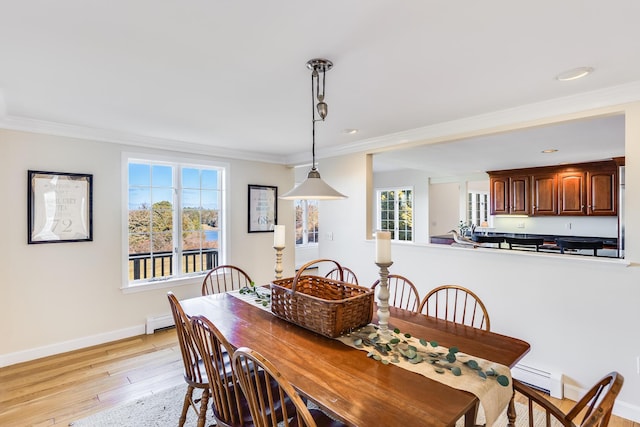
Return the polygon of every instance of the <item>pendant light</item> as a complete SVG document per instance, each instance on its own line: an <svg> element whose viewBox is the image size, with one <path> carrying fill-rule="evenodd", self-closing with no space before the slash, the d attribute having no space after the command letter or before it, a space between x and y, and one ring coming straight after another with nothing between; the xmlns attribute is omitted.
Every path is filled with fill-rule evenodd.
<svg viewBox="0 0 640 427"><path fill-rule="evenodd" d="M317 121L324 121L328 111L327 105L324 101L325 95L325 73L333 67L333 63L325 59L316 58L308 61L306 65L312 72L311 78L312 100L312 167L305 181L280 197L282 199L289 200L302 199L325 200L343 199L348 197L334 189L322 180L316 167L315 156L315 125ZM320 117L316 118L316 113Z"/></svg>

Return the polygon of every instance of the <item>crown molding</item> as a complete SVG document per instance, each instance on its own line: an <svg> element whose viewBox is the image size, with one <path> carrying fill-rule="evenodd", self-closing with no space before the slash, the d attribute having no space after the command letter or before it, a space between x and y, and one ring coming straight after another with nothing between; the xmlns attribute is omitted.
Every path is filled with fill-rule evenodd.
<svg viewBox="0 0 640 427"><path fill-rule="evenodd" d="M282 163L282 156L265 153L230 149L225 147L213 146L184 141L152 137L117 131L78 126L14 116L2 116L2 97L0 92L0 128L5 129L91 140L120 144L125 145L184 152L195 154L234 159L238 159L271 163Z"/></svg>
<svg viewBox="0 0 640 427"><path fill-rule="evenodd" d="M418 144L428 140L443 140L456 138L467 133L485 131L503 126L518 124L524 124L545 119L551 121L556 117L587 112L593 110L622 105L640 100L640 80L631 83L530 104L470 117L439 123L432 125L359 141L349 144L321 149L317 150L316 157L320 159L362 152L378 152L400 147L405 147ZM287 163L293 165L309 161L308 153L296 153L287 157Z"/></svg>
<svg viewBox="0 0 640 427"><path fill-rule="evenodd" d="M640 101L640 80L631 83L525 105L475 116L450 121L373 138L361 140L349 144L318 149L315 157L319 159L364 152L377 152L414 145L430 140L443 140L455 138L470 132L488 131L503 126L518 124L524 124L538 120L551 120L558 117ZM203 155L280 164L299 165L310 162L310 154L306 151L284 156L260 152L239 150L184 141L146 136L111 130L100 129L32 119L23 117L6 115L6 106L2 90L0 88L0 128L115 143L125 145L186 152Z"/></svg>

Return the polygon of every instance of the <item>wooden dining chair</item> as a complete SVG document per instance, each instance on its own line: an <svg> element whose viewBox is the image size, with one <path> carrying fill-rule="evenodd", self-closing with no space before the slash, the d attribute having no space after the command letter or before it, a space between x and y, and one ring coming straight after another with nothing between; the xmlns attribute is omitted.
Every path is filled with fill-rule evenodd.
<svg viewBox="0 0 640 427"><path fill-rule="evenodd" d="M243 392L248 402L254 425L258 427L316 427L341 427L346 425L331 418L319 409L309 409L306 404L291 384L273 364L258 352L246 347L240 347L233 353L233 363L234 371ZM286 406L278 406L277 401L284 401L287 397L295 407L295 411L291 413ZM269 393L265 384L270 384L275 381L278 385L277 393L273 394ZM280 417L275 417L274 410L278 409L282 412ZM278 418L284 421L278 425Z"/></svg>
<svg viewBox="0 0 640 427"><path fill-rule="evenodd" d="M395 307L415 312L419 309L420 299L419 293L415 285L410 280L403 276L391 274L388 276L389 298L389 304ZM379 285L380 280L376 280L370 288L375 289Z"/></svg>
<svg viewBox="0 0 640 427"><path fill-rule="evenodd" d="M458 285L444 285L431 290L425 297L420 304L418 312L434 317L442 319L456 323L490 331L490 317L484 304L477 295L470 290Z"/></svg>
<svg viewBox="0 0 640 427"><path fill-rule="evenodd" d="M250 285L252 281L249 275L240 268L233 265L222 265L212 269L204 278L202 286L202 296L225 292L232 290L241 288Z"/></svg>
<svg viewBox="0 0 640 427"><path fill-rule="evenodd" d="M324 277L336 280L341 280L347 283L358 285L358 280L356 274L350 269L346 267L341 267L343 274L342 280L340 277L340 268L336 267L328 272Z"/></svg>
<svg viewBox="0 0 640 427"><path fill-rule="evenodd" d="M203 316L192 316L191 323L195 342L201 354L207 356L203 358L206 372L208 376L213 413L218 425L236 427L249 427L254 426L252 415L247 401L238 384L229 355L233 354L233 349L227 340L209 319ZM297 413L294 405L289 398L282 399L276 398L272 409L277 422L284 421L281 417L281 412L293 414ZM277 396L278 384L271 380L265 388L265 393L270 396ZM258 381L265 381L266 376L263 372L257 371ZM279 409L283 404L287 410Z"/></svg>
<svg viewBox="0 0 640 427"><path fill-rule="evenodd" d="M615 401L622 387L624 380L623 376L616 372L611 372L598 381L569 411L565 413L538 392L520 381L513 379L514 399L519 402L526 401L528 422L529 427L542 425L542 420L538 423L534 423L534 413L543 413L546 427L560 424L565 427L606 427L610 419ZM524 414L516 414L515 404L511 401L507 412L509 421L508 426L514 426L516 418ZM581 422L575 423L578 418L582 418Z"/></svg>
<svg viewBox="0 0 640 427"><path fill-rule="evenodd" d="M208 380L203 362L192 334L191 329L190 321L181 306L178 300L172 292L167 293L168 298L176 328L176 331L181 351L184 368L184 379L188 386L184 399L183 406L178 425L183 426L186 420L187 412L190 407L194 409L198 417L197 427L204 427L206 419L207 406L210 394ZM196 389L201 390L200 398L194 398L194 392Z"/></svg>

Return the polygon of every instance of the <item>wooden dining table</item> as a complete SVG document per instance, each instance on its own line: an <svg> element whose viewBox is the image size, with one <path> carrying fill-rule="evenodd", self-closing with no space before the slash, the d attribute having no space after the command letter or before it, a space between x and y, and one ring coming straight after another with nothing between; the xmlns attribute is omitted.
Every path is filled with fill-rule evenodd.
<svg viewBox="0 0 640 427"><path fill-rule="evenodd" d="M299 392L334 417L351 426L452 426L462 417L468 414L467 421L476 414L479 399L471 393L454 388L391 364L386 365L367 357L367 353L285 321L266 311L227 293L181 300L181 304L188 316L203 315L213 322L234 348L249 347L259 352L272 361ZM391 307L389 325L414 336L436 341L442 346L456 346L464 353L512 367L529 351L529 344L521 340L503 335L457 324Z"/></svg>

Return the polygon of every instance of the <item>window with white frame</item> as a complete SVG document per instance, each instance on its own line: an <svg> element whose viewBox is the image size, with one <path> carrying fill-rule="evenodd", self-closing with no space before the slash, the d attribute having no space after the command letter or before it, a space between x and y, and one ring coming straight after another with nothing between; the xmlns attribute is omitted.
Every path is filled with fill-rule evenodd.
<svg viewBox="0 0 640 427"><path fill-rule="evenodd" d="M467 207L467 217L469 224L477 226L482 226L482 224L487 224L489 219L489 196L488 192L468 192Z"/></svg>
<svg viewBox="0 0 640 427"><path fill-rule="evenodd" d="M318 200L295 200L294 204L295 208L295 218L296 244L297 246L317 244L318 242Z"/></svg>
<svg viewBox="0 0 640 427"><path fill-rule="evenodd" d="M377 190L377 228L382 231L390 231L392 240L407 241L413 241L413 215L412 211L413 205L413 192L412 188L399 188L395 189L385 189Z"/></svg>
<svg viewBox="0 0 640 427"><path fill-rule="evenodd" d="M193 164L136 158L127 158L127 229L128 252L127 257L128 283L132 285L202 274L217 265L224 249L221 245L224 220L223 211L225 166L209 164Z"/></svg>

